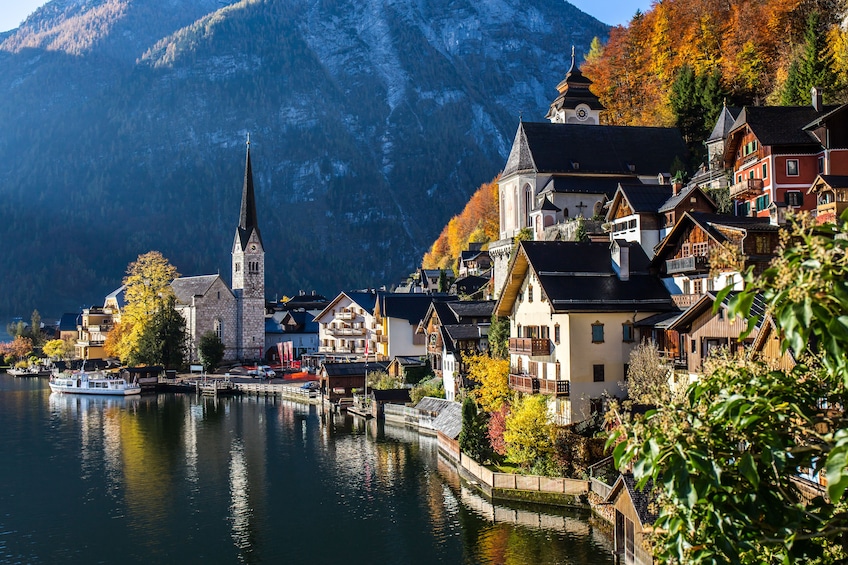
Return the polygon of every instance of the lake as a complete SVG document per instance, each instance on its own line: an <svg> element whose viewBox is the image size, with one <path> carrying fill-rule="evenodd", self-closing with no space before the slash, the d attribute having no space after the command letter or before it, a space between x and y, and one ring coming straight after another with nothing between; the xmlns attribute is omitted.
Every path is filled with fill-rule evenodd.
<svg viewBox="0 0 848 565"><path fill-rule="evenodd" d="M0 543L0 563L190 563L429 564L433 563L496 564L612 564L611 541L585 511L498 503L494 505L461 482L451 464L438 453L435 440L407 428L364 421L354 416L324 414L320 408L272 398L243 397L216 399L174 394L128 398L83 397L51 393L44 379L17 379L0 374Z"/></svg>

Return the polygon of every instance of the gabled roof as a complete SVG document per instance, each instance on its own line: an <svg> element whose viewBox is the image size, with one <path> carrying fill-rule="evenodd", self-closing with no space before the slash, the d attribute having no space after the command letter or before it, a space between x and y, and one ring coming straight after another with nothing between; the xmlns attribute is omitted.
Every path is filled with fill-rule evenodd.
<svg viewBox="0 0 848 565"><path fill-rule="evenodd" d="M472 295L477 293L488 285L491 282L489 278L472 275L471 275L457 279L454 283L454 287L457 293L468 295Z"/></svg>
<svg viewBox="0 0 848 565"><path fill-rule="evenodd" d="M448 309L454 314L455 320L458 323L465 319L483 317L490 318L495 309L496 300L461 301L457 300L447 303ZM443 320L446 325L448 322Z"/></svg>
<svg viewBox="0 0 848 565"><path fill-rule="evenodd" d="M126 285L122 285L107 295L105 301L109 301L109 299L113 299L121 310L125 305L125 299Z"/></svg>
<svg viewBox="0 0 848 565"><path fill-rule="evenodd" d="M456 325L445 325L441 327L455 344L458 340L465 340L478 339L488 334L482 330L488 328L488 324L483 326L475 324L458 324Z"/></svg>
<svg viewBox="0 0 848 565"><path fill-rule="evenodd" d="M654 265L658 265L668 258L663 255L669 250L674 249L679 239L689 227L695 225L701 228L711 239L720 244L728 240L726 236L716 227L748 232L771 232L780 230L779 226L771 225L768 218L755 218L686 211L678 220L666 237L657 246L655 255L652 261Z"/></svg>
<svg viewBox="0 0 848 565"><path fill-rule="evenodd" d="M821 174L815 179L807 193L814 193L826 187L831 189L840 188L848 188L848 175L827 175Z"/></svg>
<svg viewBox="0 0 848 565"><path fill-rule="evenodd" d="M389 293L379 296L379 302L382 317L400 319L408 321L410 325L417 325L424 317L434 299L431 295L421 294Z"/></svg>
<svg viewBox="0 0 848 565"><path fill-rule="evenodd" d="M290 325L288 322L289 320L296 325L296 329L292 330L286 330L285 333L294 334L294 333L301 334L301 333L306 334L310 333L315 334L319 333L319 324L314 321L314 317L309 313L305 311L293 311L291 310L286 312L285 316L282 320L282 325L286 326Z"/></svg>
<svg viewBox="0 0 848 565"><path fill-rule="evenodd" d="M77 332L77 326L81 324L81 313L64 313L61 318L59 322L58 330L61 332L71 332L69 331Z"/></svg>
<svg viewBox="0 0 848 565"><path fill-rule="evenodd" d="M629 278L625 281L621 280L613 268L608 242L523 241L510 264L505 286L496 307L496 313L501 316L509 316L526 276L532 271L535 275L553 313L576 312L671 311L676 309L668 291L660 279L648 272L649 261L644 251L637 242L615 242L620 246L629 250Z"/></svg>
<svg viewBox="0 0 848 565"><path fill-rule="evenodd" d="M411 401L409 389L374 389L369 391L374 400L380 402L402 402L407 403Z"/></svg>
<svg viewBox="0 0 848 565"><path fill-rule="evenodd" d="M624 183L632 183L636 180L634 176L604 175L596 175L594 176L554 176L549 180L539 193L539 195L558 194L603 194L610 197L614 194L618 186Z"/></svg>
<svg viewBox="0 0 848 565"><path fill-rule="evenodd" d="M693 323L695 319L712 309L718 293L713 291L708 291L672 323L668 325L667 329L677 331L683 331ZM759 320L754 328L758 330L762 323L766 309L762 296L756 294L751 309L751 314L758 316ZM731 291L721 303L720 308L727 311L731 299L739 293L738 291ZM745 329L740 325L740 331Z"/></svg>
<svg viewBox="0 0 848 565"><path fill-rule="evenodd" d="M659 515L658 509L656 506L657 497L654 491L653 481L649 480L644 489L636 489L636 481L632 474L628 473L619 475L605 501L612 504L625 490L633 504L634 508L642 526L651 525L655 522Z"/></svg>
<svg viewBox="0 0 848 565"><path fill-rule="evenodd" d="M554 204L549 198L545 197L541 206L540 210L546 211L559 212L562 210Z"/></svg>
<svg viewBox="0 0 848 565"><path fill-rule="evenodd" d="M189 277L181 277L174 280L170 285L178 302L187 305L191 304L193 296L202 296L206 294L215 282L217 280L221 279L220 275L215 275L205 275ZM229 288L225 283L223 286L232 294Z"/></svg>
<svg viewBox="0 0 848 565"><path fill-rule="evenodd" d="M844 104L839 106L828 106L824 108L822 114L812 121L804 126L804 130L812 130L819 127L837 115L848 110L848 104Z"/></svg>
<svg viewBox="0 0 848 565"><path fill-rule="evenodd" d="M316 322L335 307L343 298L347 298L354 304L363 309L369 315L373 315L374 309L379 295L385 294L381 291L368 290L370 291L341 291L333 300L329 302L321 312L313 318Z"/></svg>
<svg viewBox="0 0 848 565"><path fill-rule="evenodd" d="M657 213L659 207L671 197L673 189L671 185L631 183L623 183L618 186L611 209L617 205L617 199L624 199L634 213Z"/></svg>
<svg viewBox="0 0 848 565"><path fill-rule="evenodd" d="M388 367L388 362L381 362L369 361L368 363L360 362L353 362L347 363L343 362L335 363L324 363L323 368L328 377L359 376L365 375L366 368L368 372L377 371L385 371Z"/></svg>
<svg viewBox="0 0 848 565"><path fill-rule="evenodd" d="M819 147L820 143L813 135L804 129L810 123L838 108L838 106L824 106L820 112L811 105L803 106L746 106L740 112L731 129L731 135L741 128L747 126L754 134L762 146L770 146L786 145L793 146L812 146Z"/></svg>
<svg viewBox="0 0 848 565"><path fill-rule="evenodd" d="M458 438L462 428L461 404L456 402L451 402L443 406L439 413L434 419L432 424L434 429L443 434L447 437L453 439ZM419 407L422 405L419 402Z"/></svg>
<svg viewBox="0 0 848 565"><path fill-rule="evenodd" d="M564 124L520 122L512 149L503 172L505 176L521 171L544 173L609 174L631 177L635 175L656 175L670 170L676 157L685 162L687 154L686 146L678 130L674 128L662 128L576 124Z"/></svg>
<svg viewBox="0 0 848 565"><path fill-rule="evenodd" d="M661 213L672 210L678 206L682 201L688 198L696 192L700 192L701 196L709 203L712 205L713 210L717 210L717 206L713 200L698 185L691 184L682 188L678 194L670 196L668 200L661 205L657 210Z"/></svg>
<svg viewBox="0 0 848 565"><path fill-rule="evenodd" d="M265 334L281 334L285 333L281 325L274 320L273 317L265 317Z"/></svg>

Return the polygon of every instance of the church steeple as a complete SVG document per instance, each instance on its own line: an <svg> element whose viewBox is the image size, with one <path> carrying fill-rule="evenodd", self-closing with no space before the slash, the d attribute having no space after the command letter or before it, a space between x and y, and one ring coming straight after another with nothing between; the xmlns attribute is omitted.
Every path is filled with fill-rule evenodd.
<svg viewBox="0 0 848 565"><path fill-rule="evenodd" d="M238 234L242 249L245 250L252 234L254 230L260 244L262 243L261 235L258 227L251 159L250 154L250 139L248 134L247 145L245 171L241 205L238 229Z"/></svg>
<svg viewBox="0 0 848 565"><path fill-rule="evenodd" d="M596 95L591 92L590 87L592 81L583 75L576 62L575 48L572 45L571 65L565 77L557 86L559 94L551 105L546 117L553 123L576 123L599 124L599 112L605 109Z"/></svg>

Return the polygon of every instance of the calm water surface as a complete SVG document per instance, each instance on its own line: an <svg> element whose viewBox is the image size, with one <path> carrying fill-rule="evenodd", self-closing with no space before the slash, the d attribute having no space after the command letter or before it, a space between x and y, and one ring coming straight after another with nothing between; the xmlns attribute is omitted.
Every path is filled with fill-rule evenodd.
<svg viewBox="0 0 848 565"><path fill-rule="evenodd" d="M464 486L449 463L438 454L434 440L401 427L323 414L319 408L275 399L238 398L213 400L186 395L164 395L125 399L91 398L51 393L44 379L16 379L0 374L0 563L188 563L429 564L433 563L550 564L612 564L609 541L583 512L514 505L493 505Z"/></svg>

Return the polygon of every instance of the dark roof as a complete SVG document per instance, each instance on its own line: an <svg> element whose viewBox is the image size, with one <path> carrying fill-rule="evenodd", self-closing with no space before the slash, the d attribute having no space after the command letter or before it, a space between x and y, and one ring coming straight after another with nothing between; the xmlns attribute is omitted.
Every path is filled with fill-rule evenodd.
<svg viewBox="0 0 848 565"><path fill-rule="evenodd" d="M388 318L403 319L416 326L424 317L434 299L431 295L396 293L384 294L381 299L382 307L382 315Z"/></svg>
<svg viewBox="0 0 848 565"><path fill-rule="evenodd" d="M291 317L293 321L297 324L298 329L295 331L289 331L286 333L313 333L317 334L319 331L319 324L314 321L314 317L306 311L290 311L286 314Z"/></svg>
<svg viewBox="0 0 848 565"><path fill-rule="evenodd" d="M60 319L58 328L60 332L77 331L77 326L81 324L81 313L64 313Z"/></svg>
<svg viewBox="0 0 848 565"><path fill-rule="evenodd" d="M604 194L611 197L622 183L628 184L633 183L636 179L632 176L625 177L621 176L606 176L553 176L542 189L539 194L573 194L577 193L584 194Z"/></svg>
<svg viewBox="0 0 848 565"><path fill-rule="evenodd" d="M450 337L453 342L460 340L479 339L486 333L481 331L482 327L476 324L458 324L454 325L446 325L442 326L443 331Z"/></svg>
<svg viewBox="0 0 848 565"><path fill-rule="evenodd" d="M551 211L558 212L562 210L554 204L549 198L545 197L541 206L540 210L547 211Z"/></svg>
<svg viewBox="0 0 848 565"><path fill-rule="evenodd" d="M281 324L277 323L274 319L270 317L265 317L265 334L283 334L284 331Z"/></svg>
<svg viewBox="0 0 848 565"><path fill-rule="evenodd" d="M472 260L481 255L485 255L488 256L488 251L470 249L461 252L461 257L460 257L462 261L468 261Z"/></svg>
<svg viewBox="0 0 848 565"><path fill-rule="evenodd" d="M381 292L375 291L353 291L344 293L348 298L362 308L367 312L373 314L377 299Z"/></svg>
<svg viewBox="0 0 848 565"><path fill-rule="evenodd" d="M654 523L659 515L657 501L657 495L653 485L653 481L649 479L643 489L636 489L636 480L632 474L629 473L625 474L621 474L614 484L612 489L605 502L612 502L618 495L621 490L627 491L633 504L638 517L642 525L650 525Z"/></svg>
<svg viewBox="0 0 848 565"><path fill-rule="evenodd" d="M649 184L622 184L618 187L634 212L647 212L656 213L659 209L672 195L673 190L671 185Z"/></svg>
<svg viewBox="0 0 848 565"><path fill-rule="evenodd" d="M706 140L707 142L725 139L731 130L736 119L741 111L741 108L724 106L708 139Z"/></svg>
<svg viewBox="0 0 848 565"><path fill-rule="evenodd" d="M669 312L665 312L653 315L638 321L634 323L634 326L639 327L647 327L660 328L664 329L679 318L683 312L679 311L671 311Z"/></svg>
<svg viewBox="0 0 848 565"><path fill-rule="evenodd" d="M613 269L609 242L523 241L521 248L555 312L577 311L607 311L614 312L640 310L668 311L676 309L668 291L659 278L648 273L649 260L640 245L634 242L619 242L629 249L630 274L628 280L622 281Z"/></svg>
<svg viewBox="0 0 848 565"><path fill-rule="evenodd" d="M690 184L690 185L683 187L677 195L670 196L666 202L661 205L657 210L661 213L674 209L682 201L687 198L696 191L700 191L705 198L710 202L713 202L711 198L705 194L701 188L694 184ZM713 204L714 208L717 208L714 203Z"/></svg>
<svg viewBox="0 0 848 565"><path fill-rule="evenodd" d="M492 300L485 300L481 301L453 301L446 304L454 315L454 321L458 323L465 319L472 318L485 317L490 318L494 311L496 301ZM446 324L451 323L443 318L441 323Z"/></svg>
<svg viewBox="0 0 848 565"><path fill-rule="evenodd" d="M691 306L676 319L667 326L670 330L678 330L688 327L699 316L712 309L718 293L713 291L708 291L694 304ZM758 294L754 298L751 308L750 314L759 317L754 329L759 329L765 316L766 306L762 296ZM740 293L738 291L730 291L721 304L721 308L727 311L731 299ZM740 326L740 332L745 328Z"/></svg>
<svg viewBox="0 0 848 565"><path fill-rule="evenodd" d="M433 428L442 433L449 438L454 439L458 438L462 428L461 403L446 401L450 403L443 406L440 412L433 420ZM420 402L418 406L422 406Z"/></svg>
<svg viewBox="0 0 848 565"><path fill-rule="evenodd" d="M848 188L848 175L825 175L823 174L819 176L826 184L832 188Z"/></svg>
<svg viewBox="0 0 848 565"><path fill-rule="evenodd" d="M254 187L250 154L250 143L248 139L246 155L245 173L239 220L237 231L242 250L245 250L252 233L255 231L260 244L262 243L261 235L258 227L257 218Z"/></svg>
<svg viewBox="0 0 848 565"><path fill-rule="evenodd" d="M406 403L411 402L411 399L409 389L374 389L370 391L373 400L380 402L392 402L390 401L398 402L398 401Z"/></svg>
<svg viewBox="0 0 848 565"><path fill-rule="evenodd" d="M202 276L184 277L180 277L171 282L171 287L178 301L182 304L191 304L193 296L203 295L209 290L216 280L221 277L218 275L200 275Z"/></svg>
<svg viewBox="0 0 848 565"><path fill-rule="evenodd" d="M654 175L669 171L676 157L685 162L687 154L686 146L677 128L666 128L521 122L503 174L507 175L523 170L544 173L613 174L626 176L641 175Z"/></svg>
<svg viewBox="0 0 848 565"><path fill-rule="evenodd" d="M803 129L807 125L828 113L838 108L838 106L824 106L821 111L816 111L811 104L803 106L745 106L731 128L735 131L746 124L754 133L761 145L770 146L781 145L821 147L819 141L810 133Z"/></svg>
<svg viewBox="0 0 848 565"><path fill-rule="evenodd" d="M324 363L323 369L329 377L352 376L361 376L365 374L366 370L369 372L376 371L385 371L388 367L388 363L380 361L380 362L369 361L368 363L360 362L353 362L347 363L343 362L335 363Z"/></svg>
<svg viewBox="0 0 848 565"><path fill-rule="evenodd" d="M421 367L425 366L427 362L418 356L397 356L393 359L392 363L396 363L403 367Z"/></svg>
<svg viewBox="0 0 848 565"><path fill-rule="evenodd" d="M571 65L564 79L556 86L559 93L558 97L553 101L545 118L549 118L558 110L564 108L573 109L580 104L585 104L594 110L601 110L605 109L596 95L590 91L590 86L593 82L583 75L576 63L573 48Z"/></svg>
<svg viewBox="0 0 848 565"><path fill-rule="evenodd" d="M829 106L824 108L824 112L810 123L805 125L803 129L807 130L814 129L826 122L835 115L848 109L848 104L842 104L844 105L833 107ZM828 108L833 108L829 110Z"/></svg>
<svg viewBox="0 0 848 565"><path fill-rule="evenodd" d="M471 275L457 279L454 283L454 287L457 293L468 295L474 294L478 292L489 284L490 280L489 278Z"/></svg>

